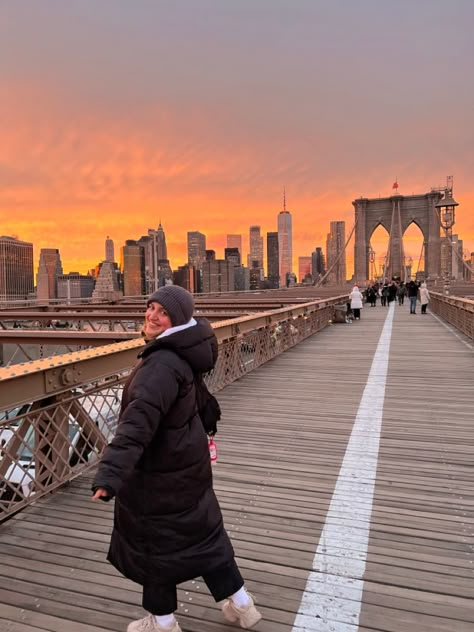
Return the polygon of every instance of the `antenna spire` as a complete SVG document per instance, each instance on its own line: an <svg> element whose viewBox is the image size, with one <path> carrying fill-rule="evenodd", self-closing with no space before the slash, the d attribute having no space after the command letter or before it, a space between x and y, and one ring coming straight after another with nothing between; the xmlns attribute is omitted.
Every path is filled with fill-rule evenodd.
<svg viewBox="0 0 474 632"><path fill-rule="evenodd" d="M283 197L283 211L286 212L286 189L284 186Z"/></svg>

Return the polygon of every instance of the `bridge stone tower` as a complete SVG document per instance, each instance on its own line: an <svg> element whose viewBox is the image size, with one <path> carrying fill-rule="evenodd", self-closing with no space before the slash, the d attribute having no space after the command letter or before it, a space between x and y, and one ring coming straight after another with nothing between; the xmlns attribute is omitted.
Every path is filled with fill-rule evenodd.
<svg viewBox="0 0 474 632"><path fill-rule="evenodd" d="M387 230L389 237L386 277L390 279L394 276L398 276L405 281L405 268L403 242L403 234L411 223L415 223L423 233L424 249L424 263L425 275L427 279L437 278L440 274L440 247L441 243L439 218L435 205L442 197L442 192L434 190L426 194L407 196L396 194L390 197L373 199L363 198L356 199L352 203L355 210L355 241L354 262L355 270L354 277L356 281L362 283L369 279L369 246L371 237L376 228L381 225Z"/></svg>

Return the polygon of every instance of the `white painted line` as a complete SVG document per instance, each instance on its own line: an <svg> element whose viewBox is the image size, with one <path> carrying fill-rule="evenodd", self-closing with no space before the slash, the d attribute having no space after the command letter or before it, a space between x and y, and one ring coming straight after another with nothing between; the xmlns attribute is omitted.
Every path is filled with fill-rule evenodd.
<svg viewBox="0 0 474 632"><path fill-rule="evenodd" d="M430 310L430 315L434 318L459 340L466 346L471 350L474 350L474 345L472 345L466 341L454 330L435 314L431 311Z"/></svg>
<svg viewBox="0 0 474 632"><path fill-rule="evenodd" d="M366 563L378 457L394 310L393 301L389 308L346 450L312 566L293 627L293 632L304 630L315 632L354 632L358 629ZM352 551L346 546L350 542Z"/></svg>

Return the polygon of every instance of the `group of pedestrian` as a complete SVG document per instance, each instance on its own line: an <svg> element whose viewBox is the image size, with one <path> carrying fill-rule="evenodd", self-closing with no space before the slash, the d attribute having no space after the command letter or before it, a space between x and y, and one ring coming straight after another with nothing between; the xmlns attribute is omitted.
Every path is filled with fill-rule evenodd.
<svg viewBox="0 0 474 632"><path fill-rule="evenodd" d="M405 284L402 282L396 282L374 283L369 286L365 292L367 302L371 307L375 307L378 299L380 299L381 306L387 306L393 301L398 300L398 305L403 306L405 296L408 297L410 305L410 314L416 314L416 306L418 298L420 299L421 309L421 314L426 314L426 310L430 299L429 291L425 282L421 283L412 280Z"/></svg>

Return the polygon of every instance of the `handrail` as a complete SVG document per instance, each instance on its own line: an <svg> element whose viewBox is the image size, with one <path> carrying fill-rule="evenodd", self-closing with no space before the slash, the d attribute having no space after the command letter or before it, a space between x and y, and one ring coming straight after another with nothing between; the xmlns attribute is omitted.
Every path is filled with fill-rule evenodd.
<svg viewBox="0 0 474 632"><path fill-rule="evenodd" d="M107 443L113 435L117 421L123 384L136 362L137 352L143 344L141 338L129 341L56 356L0 369L0 441L0 520L6 518L44 494L50 492L94 465ZM217 365L205 378L211 391L217 391L325 327L333 318L336 305L348 298L344 295L242 317L213 324L220 348Z"/></svg>
<svg viewBox="0 0 474 632"><path fill-rule="evenodd" d="M430 306L431 310L472 340L474 340L474 300L466 298L453 296L449 296L436 292L430 291Z"/></svg>

